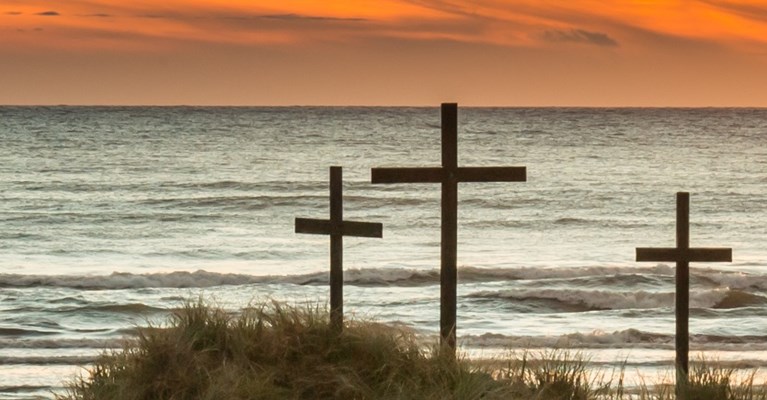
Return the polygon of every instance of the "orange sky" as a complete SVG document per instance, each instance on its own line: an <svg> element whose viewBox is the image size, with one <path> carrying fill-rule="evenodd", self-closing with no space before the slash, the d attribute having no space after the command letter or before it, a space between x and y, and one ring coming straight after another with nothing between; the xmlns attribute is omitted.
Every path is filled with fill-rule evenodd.
<svg viewBox="0 0 767 400"><path fill-rule="evenodd" d="M451 100L466 105L537 106L767 106L767 0L566 0L356 0L350 1L274 0L168 0L160 2L145 0L1 0L0 5L0 104L372 105L432 105Z"/></svg>

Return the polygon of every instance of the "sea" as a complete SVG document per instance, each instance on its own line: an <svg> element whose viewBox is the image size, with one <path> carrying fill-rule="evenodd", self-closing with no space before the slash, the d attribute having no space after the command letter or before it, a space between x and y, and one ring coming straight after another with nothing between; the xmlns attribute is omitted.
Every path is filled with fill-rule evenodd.
<svg viewBox="0 0 767 400"><path fill-rule="evenodd" d="M198 298L235 313L249 305L272 301L325 307L328 303L329 237L294 233L295 217L329 218L329 166L343 167L344 217L348 220L383 223L383 238L344 238L345 318L372 319L411 328L427 342L436 342L439 329L440 184L370 184L372 167L432 167L441 165L440 110L436 107L0 107L0 399L48 399L89 366L100 353L118 348L142 326L165 323L173 311ZM767 368L767 109L727 108L459 108L458 154L459 166L526 166L527 182L460 183L458 197L458 352L470 358L491 358L511 352L563 349L585 355L599 368L618 368L649 381L673 375L675 271L674 262L635 262L636 247L675 247L676 192L690 192L690 244L694 247L732 247L733 263L691 263L690 309L691 359L715 360L735 368Z"/></svg>

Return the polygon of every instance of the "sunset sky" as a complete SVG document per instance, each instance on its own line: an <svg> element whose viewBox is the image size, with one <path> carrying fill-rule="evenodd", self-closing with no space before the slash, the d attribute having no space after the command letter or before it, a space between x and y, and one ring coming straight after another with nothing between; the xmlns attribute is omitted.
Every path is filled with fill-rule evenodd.
<svg viewBox="0 0 767 400"><path fill-rule="evenodd" d="M312 0L170 0L160 1L138 0L0 0L0 104L301 105L435 105L448 101L468 105L515 106L767 106L767 0L555 0L356 0L352 1Z"/></svg>

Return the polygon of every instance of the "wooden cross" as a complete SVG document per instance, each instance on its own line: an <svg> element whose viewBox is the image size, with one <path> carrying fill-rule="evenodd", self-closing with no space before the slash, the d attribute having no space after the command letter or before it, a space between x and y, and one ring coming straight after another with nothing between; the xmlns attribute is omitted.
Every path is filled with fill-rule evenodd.
<svg viewBox="0 0 767 400"><path fill-rule="evenodd" d="M343 329L343 236L372 237L382 238L382 223L374 223L347 221L343 221L342 174L342 168L338 166L331 166L330 171L330 219L326 220L299 218L295 219L295 233L330 235L330 317L331 327L339 332Z"/></svg>
<svg viewBox="0 0 767 400"><path fill-rule="evenodd" d="M689 367L688 355L689 351L689 262L732 262L732 248L689 248L689 193L683 192L676 193L677 206L676 239L676 248L636 248L636 261L645 262L676 262L676 293L675 297L676 331L675 341L676 353L677 394L682 398L686 398L686 390Z"/></svg>
<svg viewBox="0 0 767 400"><path fill-rule="evenodd" d="M457 167L457 103L443 103L441 107L442 145L442 167L424 168L372 168L372 183L442 183L441 210L441 269L440 276L441 292L440 331L441 343L448 346L454 353L456 344L457 266L457 182L526 182L526 167Z"/></svg>

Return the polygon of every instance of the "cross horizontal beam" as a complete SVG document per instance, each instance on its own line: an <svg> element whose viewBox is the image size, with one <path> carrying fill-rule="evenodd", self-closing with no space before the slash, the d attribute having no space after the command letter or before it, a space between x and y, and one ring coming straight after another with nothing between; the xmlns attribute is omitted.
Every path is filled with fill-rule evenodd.
<svg viewBox="0 0 767 400"><path fill-rule="evenodd" d="M691 248L687 249L669 248L636 248L636 261L643 262L732 262L732 248Z"/></svg>
<svg viewBox="0 0 767 400"><path fill-rule="evenodd" d="M373 184L382 183L438 183L443 181L444 177L443 168L439 167L427 168L421 168L415 167L413 168L372 168L371 173L371 181Z"/></svg>
<svg viewBox="0 0 767 400"><path fill-rule="evenodd" d="M373 168L371 178L372 183L440 183L446 180L449 176L449 170L442 167L420 168ZM526 167L458 167L455 172L455 178L457 182L522 182L526 181Z"/></svg>
<svg viewBox="0 0 767 400"><path fill-rule="evenodd" d="M460 182L526 182L526 167L459 167L457 171L457 180Z"/></svg>
<svg viewBox="0 0 767 400"><path fill-rule="evenodd" d="M335 224L329 220L302 218L295 218L295 233L311 234L338 235L360 237L369 237L382 238L382 223L374 223L351 221L343 221Z"/></svg>

